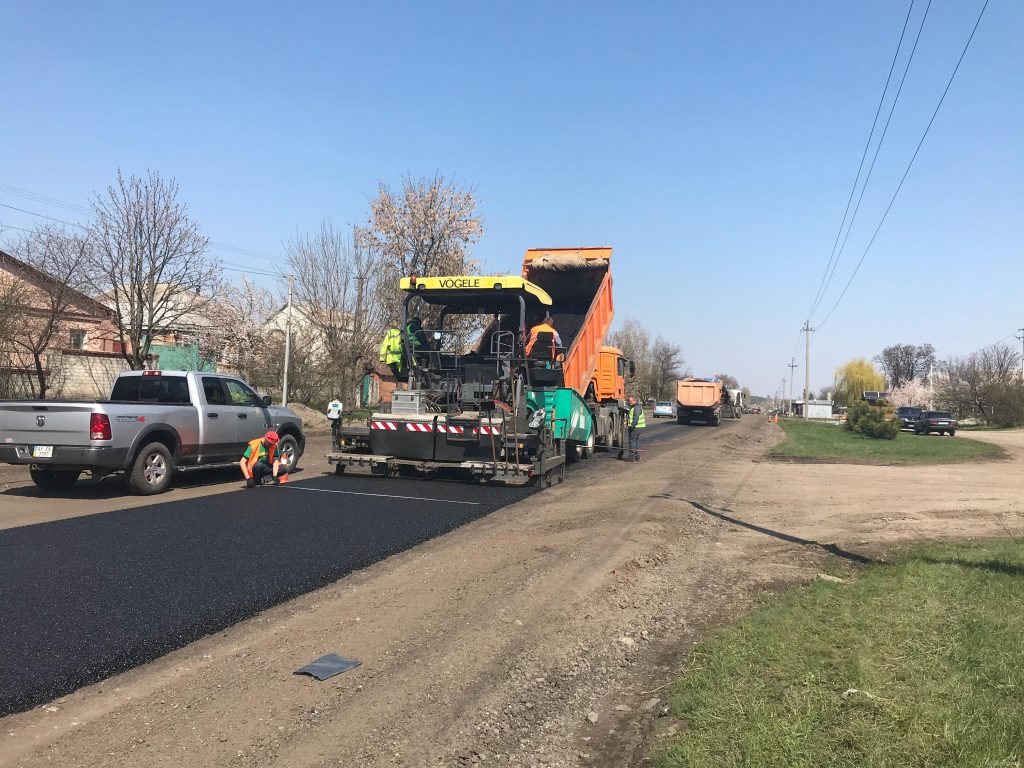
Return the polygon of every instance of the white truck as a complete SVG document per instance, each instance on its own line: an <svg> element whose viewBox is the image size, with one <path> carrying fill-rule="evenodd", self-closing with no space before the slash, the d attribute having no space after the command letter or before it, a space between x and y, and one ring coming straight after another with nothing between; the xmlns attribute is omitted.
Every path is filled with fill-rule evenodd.
<svg viewBox="0 0 1024 768"><path fill-rule="evenodd" d="M727 400L723 406L723 415L729 417L739 419L745 411L746 405L746 399L741 388L730 388L725 390L727 394Z"/></svg>
<svg viewBox="0 0 1024 768"><path fill-rule="evenodd" d="M288 409L272 406L269 397L259 397L246 383L236 377L212 373L176 371L128 371L117 376L108 401L39 400L0 401L0 463L28 465L33 482L44 491L69 490L84 470L97 477L123 472L132 491L141 495L159 494L170 487L175 469L238 462L248 442L274 429L280 436L278 451L284 464L293 470L305 447L301 419Z"/></svg>

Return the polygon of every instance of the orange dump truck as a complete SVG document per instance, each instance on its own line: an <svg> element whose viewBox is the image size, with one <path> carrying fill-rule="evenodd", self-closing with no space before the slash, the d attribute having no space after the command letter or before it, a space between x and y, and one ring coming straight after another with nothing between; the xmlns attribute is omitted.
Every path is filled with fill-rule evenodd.
<svg viewBox="0 0 1024 768"><path fill-rule="evenodd" d="M612 281L610 266L612 247L584 247L580 248L528 249L523 264L523 277L546 291L553 301L551 312L555 327L561 339L562 367L564 386L573 388L588 404L594 419L589 445L579 447L582 457L589 456L596 445L608 448L621 447L625 445L625 375L633 373L633 362L624 360L621 350L605 344L613 319Z"/></svg>
<svg viewBox="0 0 1024 768"><path fill-rule="evenodd" d="M683 425L696 421L705 423L712 426L720 426L723 401L723 383L716 379L690 378L676 381L676 403L677 423Z"/></svg>

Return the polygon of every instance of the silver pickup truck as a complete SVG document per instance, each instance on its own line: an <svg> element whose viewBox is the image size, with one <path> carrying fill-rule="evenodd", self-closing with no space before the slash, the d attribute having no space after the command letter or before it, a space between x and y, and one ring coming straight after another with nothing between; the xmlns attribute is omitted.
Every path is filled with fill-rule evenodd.
<svg viewBox="0 0 1024 768"><path fill-rule="evenodd" d="M0 401L0 463L29 465L33 482L44 491L68 490L85 470L97 477L124 471L131 491L145 496L169 489L175 469L238 462L248 442L274 429L281 436L278 451L283 463L293 470L305 447L301 419L287 408L273 407L269 397L260 398L248 385L236 377L211 373L175 371L128 371L118 376L108 400L94 402L55 400Z"/></svg>

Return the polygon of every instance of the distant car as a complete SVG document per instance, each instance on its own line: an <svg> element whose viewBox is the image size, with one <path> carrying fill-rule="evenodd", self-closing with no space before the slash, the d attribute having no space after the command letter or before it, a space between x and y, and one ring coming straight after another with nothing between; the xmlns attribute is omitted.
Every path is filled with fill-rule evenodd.
<svg viewBox="0 0 1024 768"><path fill-rule="evenodd" d="M760 406L752 406L746 411L750 414L760 415L762 414L762 410Z"/></svg>
<svg viewBox="0 0 1024 768"><path fill-rule="evenodd" d="M923 412L923 408L912 406L903 406L897 408L895 412L895 418L901 422L901 429L914 429L917 421L921 416Z"/></svg>
<svg viewBox="0 0 1024 768"><path fill-rule="evenodd" d="M673 403L668 401L658 401L655 405L653 413L654 418L662 417L675 418L675 407Z"/></svg>
<svg viewBox="0 0 1024 768"><path fill-rule="evenodd" d="M954 436L958 425L957 419L956 421L949 412L937 411L922 411L921 415L914 424L914 430L916 434L922 434L926 435L932 432L938 432L941 436L948 432L950 436Z"/></svg>

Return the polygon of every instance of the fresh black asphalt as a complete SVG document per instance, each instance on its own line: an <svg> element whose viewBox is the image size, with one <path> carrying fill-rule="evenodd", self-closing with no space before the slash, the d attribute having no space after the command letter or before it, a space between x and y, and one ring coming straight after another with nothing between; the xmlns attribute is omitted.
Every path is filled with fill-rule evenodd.
<svg viewBox="0 0 1024 768"><path fill-rule="evenodd" d="M309 474L287 486L259 488L57 521L0 531L0 716L26 709L155 658L266 609L462 525L530 495L535 489L474 486L462 483ZM566 482L585 482L585 475L610 465L607 453L571 472ZM652 443L688 429L672 426L646 430Z"/></svg>

